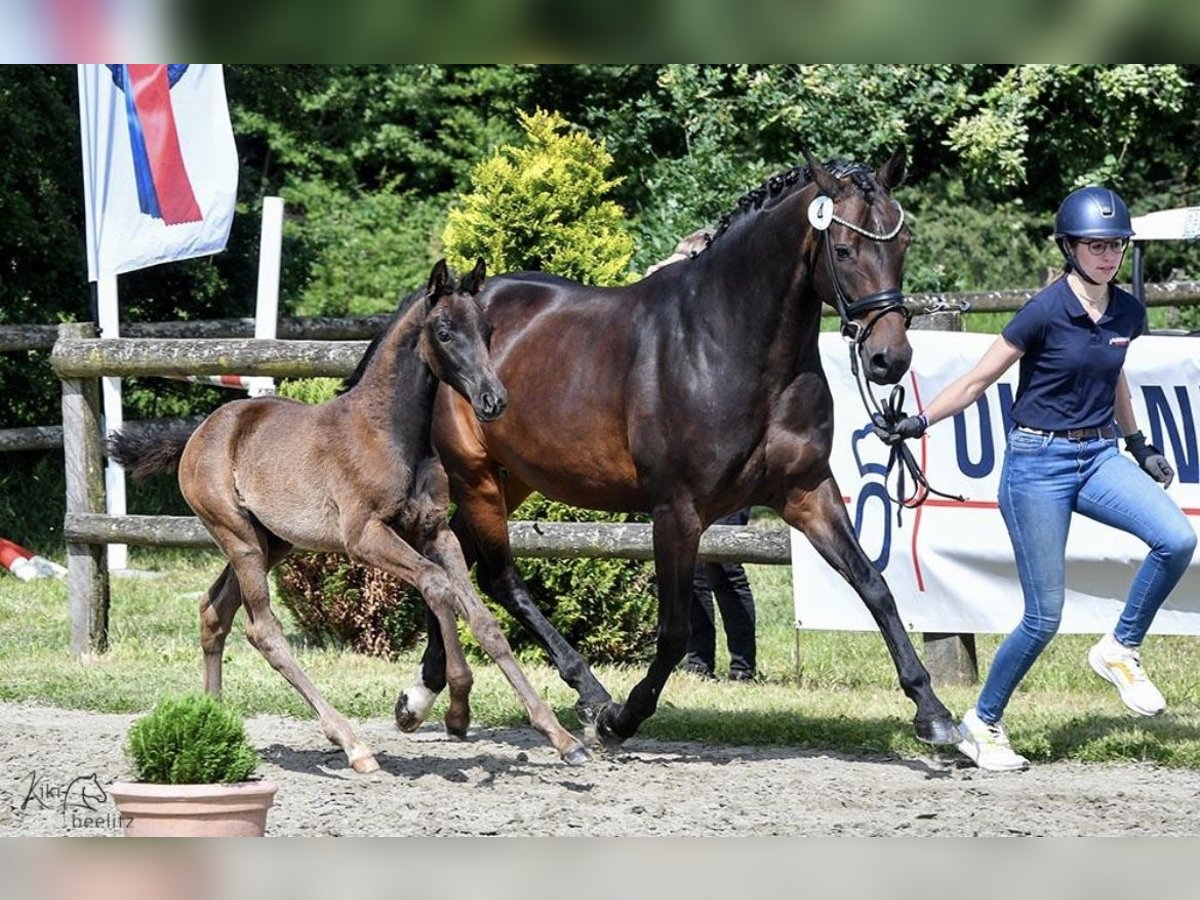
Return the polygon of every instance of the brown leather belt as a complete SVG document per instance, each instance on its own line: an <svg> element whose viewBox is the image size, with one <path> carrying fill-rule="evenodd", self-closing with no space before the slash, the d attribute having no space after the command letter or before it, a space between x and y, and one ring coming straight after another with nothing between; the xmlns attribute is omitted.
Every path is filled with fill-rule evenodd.
<svg viewBox="0 0 1200 900"><path fill-rule="evenodd" d="M1075 441L1102 439L1116 439L1115 426L1099 426L1075 429L1055 430L1048 430L1019 425L1017 427L1025 432L1059 438L1065 438Z"/></svg>

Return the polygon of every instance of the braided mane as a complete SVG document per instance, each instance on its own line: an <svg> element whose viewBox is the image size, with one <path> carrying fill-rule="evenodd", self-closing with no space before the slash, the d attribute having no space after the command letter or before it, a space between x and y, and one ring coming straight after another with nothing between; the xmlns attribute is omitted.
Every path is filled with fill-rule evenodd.
<svg viewBox="0 0 1200 900"><path fill-rule="evenodd" d="M812 182L812 174L808 164L801 164L767 179L759 186L748 191L739 199L736 207L722 216L705 249L735 222L752 212L772 208L795 190ZM834 159L825 163L825 168L836 178L849 178L864 193L867 204L873 204L875 197L875 188L870 167L858 162L850 162Z"/></svg>

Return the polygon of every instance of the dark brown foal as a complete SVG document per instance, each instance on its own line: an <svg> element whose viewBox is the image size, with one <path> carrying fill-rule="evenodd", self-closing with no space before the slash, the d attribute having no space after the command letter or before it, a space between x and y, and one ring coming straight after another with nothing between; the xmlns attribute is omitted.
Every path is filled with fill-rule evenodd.
<svg viewBox="0 0 1200 900"><path fill-rule="evenodd" d="M205 662L205 689L216 695L221 689L223 647L237 609L246 607L248 639L296 689L317 714L326 735L345 751L354 770L367 773L379 767L371 750L357 739L348 721L326 701L295 660L270 605L267 572L295 547L346 554L354 560L395 574L418 588L435 617L447 649L447 681L451 695L445 722L451 734L466 734L472 676L456 632L455 614L462 616L479 642L513 685L533 724L570 764L585 762L588 752L562 725L526 679L494 617L473 591L460 546L446 523L448 492L446 476L429 440L433 401L439 381L460 392L482 422L497 419L507 406L507 395L489 359L490 324L474 297L485 279L482 260L456 289L442 260L434 267L424 293L382 335L353 389L323 404L308 405L276 397L239 400L221 406L194 431L142 442L121 434L112 441L112 455L139 476L177 465L182 494L230 561L201 602L201 637Z"/></svg>

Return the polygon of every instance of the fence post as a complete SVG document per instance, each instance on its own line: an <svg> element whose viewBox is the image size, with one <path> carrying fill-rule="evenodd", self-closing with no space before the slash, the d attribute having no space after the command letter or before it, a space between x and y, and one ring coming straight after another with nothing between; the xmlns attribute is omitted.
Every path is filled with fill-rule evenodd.
<svg viewBox="0 0 1200 900"><path fill-rule="evenodd" d="M978 683L978 663L975 634L934 633L928 632L923 634L925 664L935 686L950 685L972 685ZM944 310L917 316L912 320L913 330L925 330L959 332L964 331L962 313L955 310Z"/></svg>
<svg viewBox="0 0 1200 900"><path fill-rule="evenodd" d="M62 378L62 413L67 515L78 513L105 513L104 458L101 436L101 399L99 378ZM74 658L107 650L110 595L105 545L67 542L67 577L70 623L70 653ZM65 323L59 326L60 339L84 339L97 337L94 323Z"/></svg>

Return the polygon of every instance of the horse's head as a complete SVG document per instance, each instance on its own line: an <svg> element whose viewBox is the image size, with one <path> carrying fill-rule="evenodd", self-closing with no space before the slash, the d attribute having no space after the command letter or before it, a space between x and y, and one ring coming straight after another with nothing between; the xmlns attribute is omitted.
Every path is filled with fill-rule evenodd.
<svg viewBox="0 0 1200 900"><path fill-rule="evenodd" d="M830 169L817 163L806 149L805 153L813 183L802 193L807 209L807 225L813 233L811 257L817 293L837 309L842 321L842 335L855 345L867 379L880 385L897 383L910 366L912 351L906 332L910 317L901 289L904 261L910 238L902 209L889 192L903 180L906 162L903 147L876 172L858 164Z"/></svg>
<svg viewBox="0 0 1200 900"><path fill-rule="evenodd" d="M443 259L435 264L425 290L425 315L420 342L420 354L436 377L450 386L470 402L478 419L485 422L498 418L507 407L507 392L495 371L489 353L492 325L475 297L484 284L485 264L481 258L473 269L456 287Z"/></svg>

